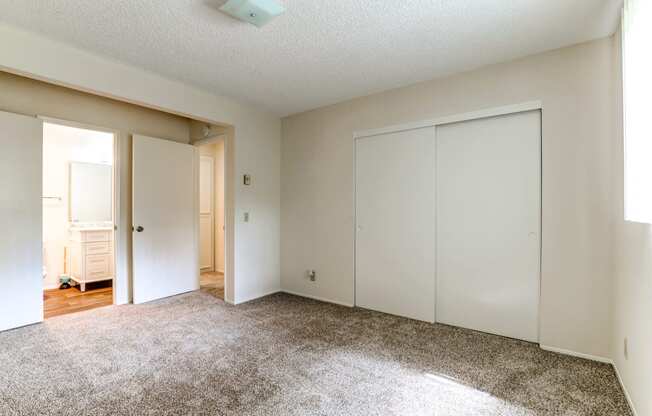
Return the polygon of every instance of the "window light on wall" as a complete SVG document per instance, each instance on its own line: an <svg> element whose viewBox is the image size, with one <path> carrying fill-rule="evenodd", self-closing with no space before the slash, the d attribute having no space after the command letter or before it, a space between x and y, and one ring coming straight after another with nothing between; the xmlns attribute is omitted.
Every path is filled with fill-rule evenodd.
<svg viewBox="0 0 652 416"><path fill-rule="evenodd" d="M637 222L652 223L652 54L651 50L652 40L652 0L626 0L623 15L623 88L624 98L625 176L625 220Z"/></svg>

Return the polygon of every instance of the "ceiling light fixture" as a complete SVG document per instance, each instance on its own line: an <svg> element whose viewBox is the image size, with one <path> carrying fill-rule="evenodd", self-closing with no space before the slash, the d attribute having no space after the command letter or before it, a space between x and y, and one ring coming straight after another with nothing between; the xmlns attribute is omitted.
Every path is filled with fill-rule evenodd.
<svg viewBox="0 0 652 416"><path fill-rule="evenodd" d="M228 0L224 5L220 7L220 10L229 15L240 20L250 23L258 27L261 27L285 11L284 7L273 0Z"/></svg>

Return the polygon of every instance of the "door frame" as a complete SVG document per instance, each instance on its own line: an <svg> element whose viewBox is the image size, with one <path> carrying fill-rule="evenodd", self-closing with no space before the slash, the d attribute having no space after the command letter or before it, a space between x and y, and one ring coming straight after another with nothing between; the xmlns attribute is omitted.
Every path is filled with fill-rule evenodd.
<svg viewBox="0 0 652 416"><path fill-rule="evenodd" d="M357 158L356 149L356 143L358 139L367 138L380 135L430 127L435 127L435 141L436 139L436 127L448 124L475 120L532 111L540 111L540 136L539 145L540 167L541 171L539 189L540 193L539 216L539 286L537 327L537 335L540 340L541 324L541 300L543 240L542 214L543 200L543 162L542 158L543 138L543 118L544 108L541 100L535 100L515 104L482 109L475 111L450 115L438 118L388 126L380 128L364 130L354 132L352 141L353 151L353 215L354 219L352 231L353 235L353 278L352 282L353 298L353 305L357 307L356 284L356 272L357 256L356 252L357 236L357 208L356 204L357 192L356 162ZM437 278L435 270L435 291L437 286ZM435 323L437 323L436 306L435 304Z"/></svg>
<svg viewBox="0 0 652 416"><path fill-rule="evenodd" d="M118 225L122 222L121 197L121 181L122 177L121 150L125 144L120 131L111 128L41 115L36 116L45 123L55 124L70 127L103 132L112 134L113 138L112 191L113 235L113 266L114 276L112 284L113 305L125 304L131 302L131 285L129 277L128 258L119 251L125 249L120 240L120 232L124 230Z"/></svg>
<svg viewBox="0 0 652 416"><path fill-rule="evenodd" d="M213 144L222 141L224 146L223 177L223 184L224 228L223 233L224 267L223 273L224 277L224 302L231 304L235 304L234 300L228 293L235 294L235 276L232 270L230 259L231 251L229 241L229 230L235 230L235 222L233 217L229 213L230 208L229 200L231 193L229 186L233 179L229 166L233 166L232 156L230 154L233 145L230 142L228 133L219 133L212 136L196 140L190 143L192 145L198 148L201 146ZM213 198L213 234L214 238L213 251L213 262L215 271L217 271L217 249L215 227L215 208L214 203L215 198ZM196 184L195 188L197 192L196 198L199 202L199 167L198 167ZM215 160L213 160L213 169L215 174ZM213 181L213 190L215 196L215 182ZM197 221L199 224L200 215L197 215ZM197 279L201 278L198 274Z"/></svg>

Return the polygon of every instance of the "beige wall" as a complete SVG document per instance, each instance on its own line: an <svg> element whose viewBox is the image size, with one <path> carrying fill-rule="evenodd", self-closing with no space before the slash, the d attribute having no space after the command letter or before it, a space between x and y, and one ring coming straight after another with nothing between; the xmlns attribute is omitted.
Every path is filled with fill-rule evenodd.
<svg viewBox="0 0 652 416"><path fill-rule="evenodd" d="M616 123L614 124L613 159L614 172L613 179L614 275L613 295L614 301L614 310L612 343L613 359L638 415L652 415L652 343L652 225L624 221L624 167L622 87L621 55L621 38L618 34L614 39L613 64L616 70L614 74L614 110ZM624 338L628 338L628 359L624 354Z"/></svg>
<svg viewBox="0 0 652 416"><path fill-rule="evenodd" d="M361 98L285 118L282 127L281 200L281 287L285 290L347 304L353 304L353 277L354 263L353 240L353 132L534 100L543 101L542 266L540 332L540 344L599 357L610 357L611 303L611 186L612 164L611 153L611 121L612 39L603 39L477 70ZM305 271L314 268L317 272L317 282L310 282Z"/></svg>
<svg viewBox="0 0 652 416"><path fill-rule="evenodd" d="M28 115L37 115L73 121L133 133L162 138L185 143L189 142L190 136L189 119L106 98L46 83L0 71L0 110Z"/></svg>

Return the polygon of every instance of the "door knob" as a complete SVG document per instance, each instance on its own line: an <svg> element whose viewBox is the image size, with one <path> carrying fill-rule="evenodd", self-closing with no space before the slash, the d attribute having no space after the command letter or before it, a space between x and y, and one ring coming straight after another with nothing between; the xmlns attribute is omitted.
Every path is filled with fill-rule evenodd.
<svg viewBox="0 0 652 416"><path fill-rule="evenodd" d="M142 226L137 226L136 230L137 232L141 232L145 230L144 229Z"/></svg>

